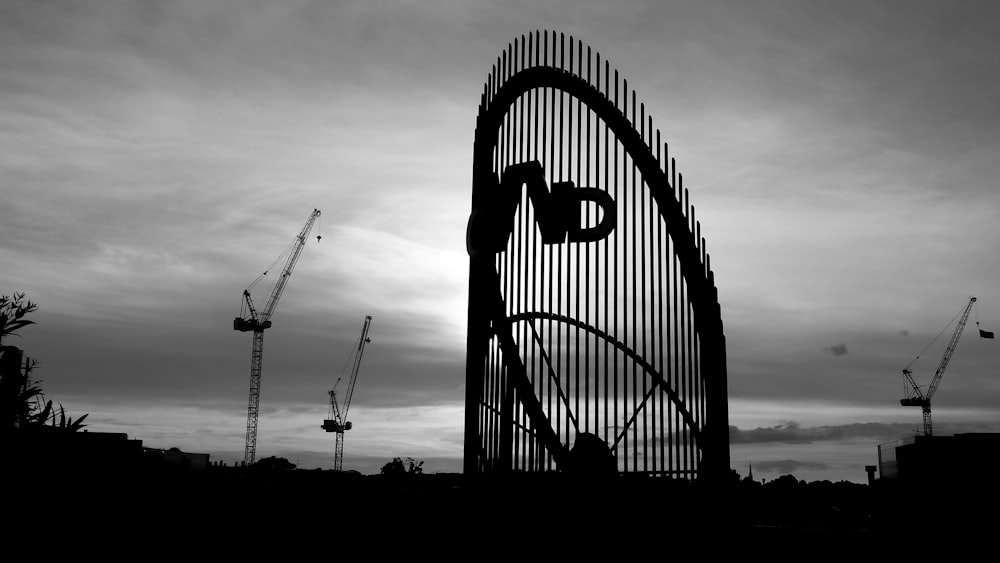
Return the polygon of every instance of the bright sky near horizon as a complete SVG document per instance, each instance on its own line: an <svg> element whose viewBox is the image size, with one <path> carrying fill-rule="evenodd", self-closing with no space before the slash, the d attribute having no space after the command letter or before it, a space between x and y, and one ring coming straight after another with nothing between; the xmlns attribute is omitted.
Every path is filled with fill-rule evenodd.
<svg viewBox="0 0 1000 563"><path fill-rule="evenodd" d="M921 423L919 409L900 407L902 368L942 330L973 294L980 300L933 404L938 433L1000 430L1000 343L977 338L975 323L1000 330L1000 188L1000 4L982 1L457 2L118 0L103 2L0 0L0 293L26 292L41 308L15 343L37 360L45 393L73 414L88 413L91 430L125 432L149 445L209 453L228 462L243 459L251 337L232 330L242 291L291 241L314 207L324 212L286 290L265 340L257 457L280 455L307 467L331 467L334 438L321 430L328 390L343 370L367 314L375 320L351 411L354 428L346 437L344 467L372 473L395 456L423 459L427 471L460 471L468 272L464 233L470 208L472 144L480 92L493 61L514 37L544 28L571 34L602 53L633 85L673 149L711 250L727 336L733 468L769 478L790 472L801 478L863 481L878 442L912 433ZM928 383L943 351L943 338L913 367L917 382Z"/></svg>

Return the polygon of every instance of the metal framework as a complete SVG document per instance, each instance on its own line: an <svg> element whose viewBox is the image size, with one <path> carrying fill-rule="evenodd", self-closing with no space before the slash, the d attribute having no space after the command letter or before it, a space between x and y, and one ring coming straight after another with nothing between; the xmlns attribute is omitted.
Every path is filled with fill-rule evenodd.
<svg viewBox="0 0 1000 563"><path fill-rule="evenodd" d="M253 304L250 291L268 272L262 274L243 291L244 309L239 316L234 319L234 330L253 333L248 410L246 433L244 464L248 466L255 463L261 380L263 332L272 326L271 318L302 251L314 223L321 214L320 210L314 209L310 214L305 224L287 252L289 253L280 275L263 310L258 314Z"/></svg>
<svg viewBox="0 0 1000 563"><path fill-rule="evenodd" d="M330 398L328 415L321 427L328 432L336 433L334 465L334 471L342 471L343 459L343 448L344 432L352 429L353 425L347 418L366 344L372 342L368 336L372 317L367 315L364 322L358 344L353 353L352 366L346 394L342 396L342 403L338 403L336 397L336 387L342 378L338 378L334 386L328 393Z"/></svg>
<svg viewBox="0 0 1000 563"><path fill-rule="evenodd" d="M960 314L960 318L952 335L946 347L945 352L925 393L920 388L914 380L910 369L920 356L915 357L902 371L907 385L905 390L906 396L899 401L902 406L918 406L922 408L923 418L924 436L933 436L933 426L931 412L931 400L934 396L966 325L973 306L978 298L970 297L969 301ZM934 341L923 350L926 351Z"/></svg>
<svg viewBox="0 0 1000 563"><path fill-rule="evenodd" d="M601 56L570 36L540 31L514 40L497 60L482 92L474 145L472 210L466 235L470 259L464 472L470 474L515 471L595 471L613 457L617 471L687 478L717 477L729 472L728 407L725 342L716 287L700 226L674 163L635 92Z"/></svg>

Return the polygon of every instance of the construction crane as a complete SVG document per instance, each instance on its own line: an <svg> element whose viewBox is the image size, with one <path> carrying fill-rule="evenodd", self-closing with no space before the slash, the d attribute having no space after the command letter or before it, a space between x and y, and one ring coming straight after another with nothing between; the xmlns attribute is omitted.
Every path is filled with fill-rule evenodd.
<svg viewBox="0 0 1000 563"><path fill-rule="evenodd" d="M354 351L352 368L350 373L346 395L344 395L342 404L338 404L336 394L336 387L342 378L338 378L333 388L328 392L330 399L328 417L322 424L322 428L327 432L336 432L336 438L334 464L334 471L341 471L343 460L343 446L344 432L352 429L352 423L346 420L358 375L365 345L371 341L368 335L372 317L366 315L357 347Z"/></svg>
<svg viewBox="0 0 1000 563"><path fill-rule="evenodd" d="M905 397L899 402L903 406L918 406L922 408L923 415L924 435L929 436L933 435L931 415L931 400L937 389L968 320L972 308L977 299L971 296L969 302L957 317L961 316L958 322L932 380L926 391L922 391L913 378L911 368L920 356L916 356L902 371L905 377L904 388ZM937 340L937 336L924 350L926 350Z"/></svg>
<svg viewBox="0 0 1000 563"><path fill-rule="evenodd" d="M259 407L263 332L272 326L271 318L302 251L314 223L321 213L319 209L313 209L304 226L291 245L275 262L279 261L283 255L288 254L281 273L263 310L259 312L254 307L250 291L268 272L262 274L244 290L240 316L234 319L234 330L245 332L253 332L253 340L251 360L249 401L246 434L244 463L248 466L255 462L255 455ZM317 242L322 238L318 235Z"/></svg>

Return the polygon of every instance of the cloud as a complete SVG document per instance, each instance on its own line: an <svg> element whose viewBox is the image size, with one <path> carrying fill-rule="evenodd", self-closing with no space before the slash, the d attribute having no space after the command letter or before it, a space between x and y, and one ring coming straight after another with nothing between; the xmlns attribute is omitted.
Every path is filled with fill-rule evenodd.
<svg viewBox="0 0 1000 563"><path fill-rule="evenodd" d="M800 461L788 459L778 460L755 462L752 466L754 471L769 473L791 474L801 470L808 471L825 470L829 469L829 465L824 463Z"/></svg>
<svg viewBox="0 0 1000 563"><path fill-rule="evenodd" d="M834 356L841 356L849 354L845 343L841 343L836 345L824 348L824 351L830 352Z"/></svg>
<svg viewBox="0 0 1000 563"><path fill-rule="evenodd" d="M773 443L796 444L807 444L817 442L863 439L877 441L894 439L906 435L912 435L916 424L902 423L887 423L873 422L811 427L803 427L794 421L788 421L771 427L760 427L748 430L742 430L735 426L730 426L730 443L735 444L764 444ZM935 429L944 434L971 432L998 431L1000 427L994 424L966 423L964 424L946 424L936 425Z"/></svg>

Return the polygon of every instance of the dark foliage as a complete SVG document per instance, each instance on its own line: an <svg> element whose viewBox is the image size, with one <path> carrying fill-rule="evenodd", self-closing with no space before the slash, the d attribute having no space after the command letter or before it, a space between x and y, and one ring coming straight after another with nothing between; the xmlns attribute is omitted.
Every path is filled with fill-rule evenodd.
<svg viewBox="0 0 1000 563"><path fill-rule="evenodd" d="M391 476L416 475L423 473L423 461L416 462L413 458L406 458L406 464L402 459L397 457L383 466L380 471L381 475Z"/></svg>
<svg viewBox="0 0 1000 563"><path fill-rule="evenodd" d="M257 460L253 466L255 469L267 471L289 471L294 470L297 466L285 458L270 456Z"/></svg>
<svg viewBox="0 0 1000 563"><path fill-rule="evenodd" d="M37 367L35 359L25 357L22 350L18 347L1 345L5 337L18 336L17 331L36 322L23 317L37 310L37 305L25 298L25 293L15 293L11 296L0 296L0 433L7 433L17 430L30 431L43 429L73 432L80 430L87 415L75 419L68 417L62 405L55 409L51 400L46 400L39 381L33 378L32 374Z"/></svg>

